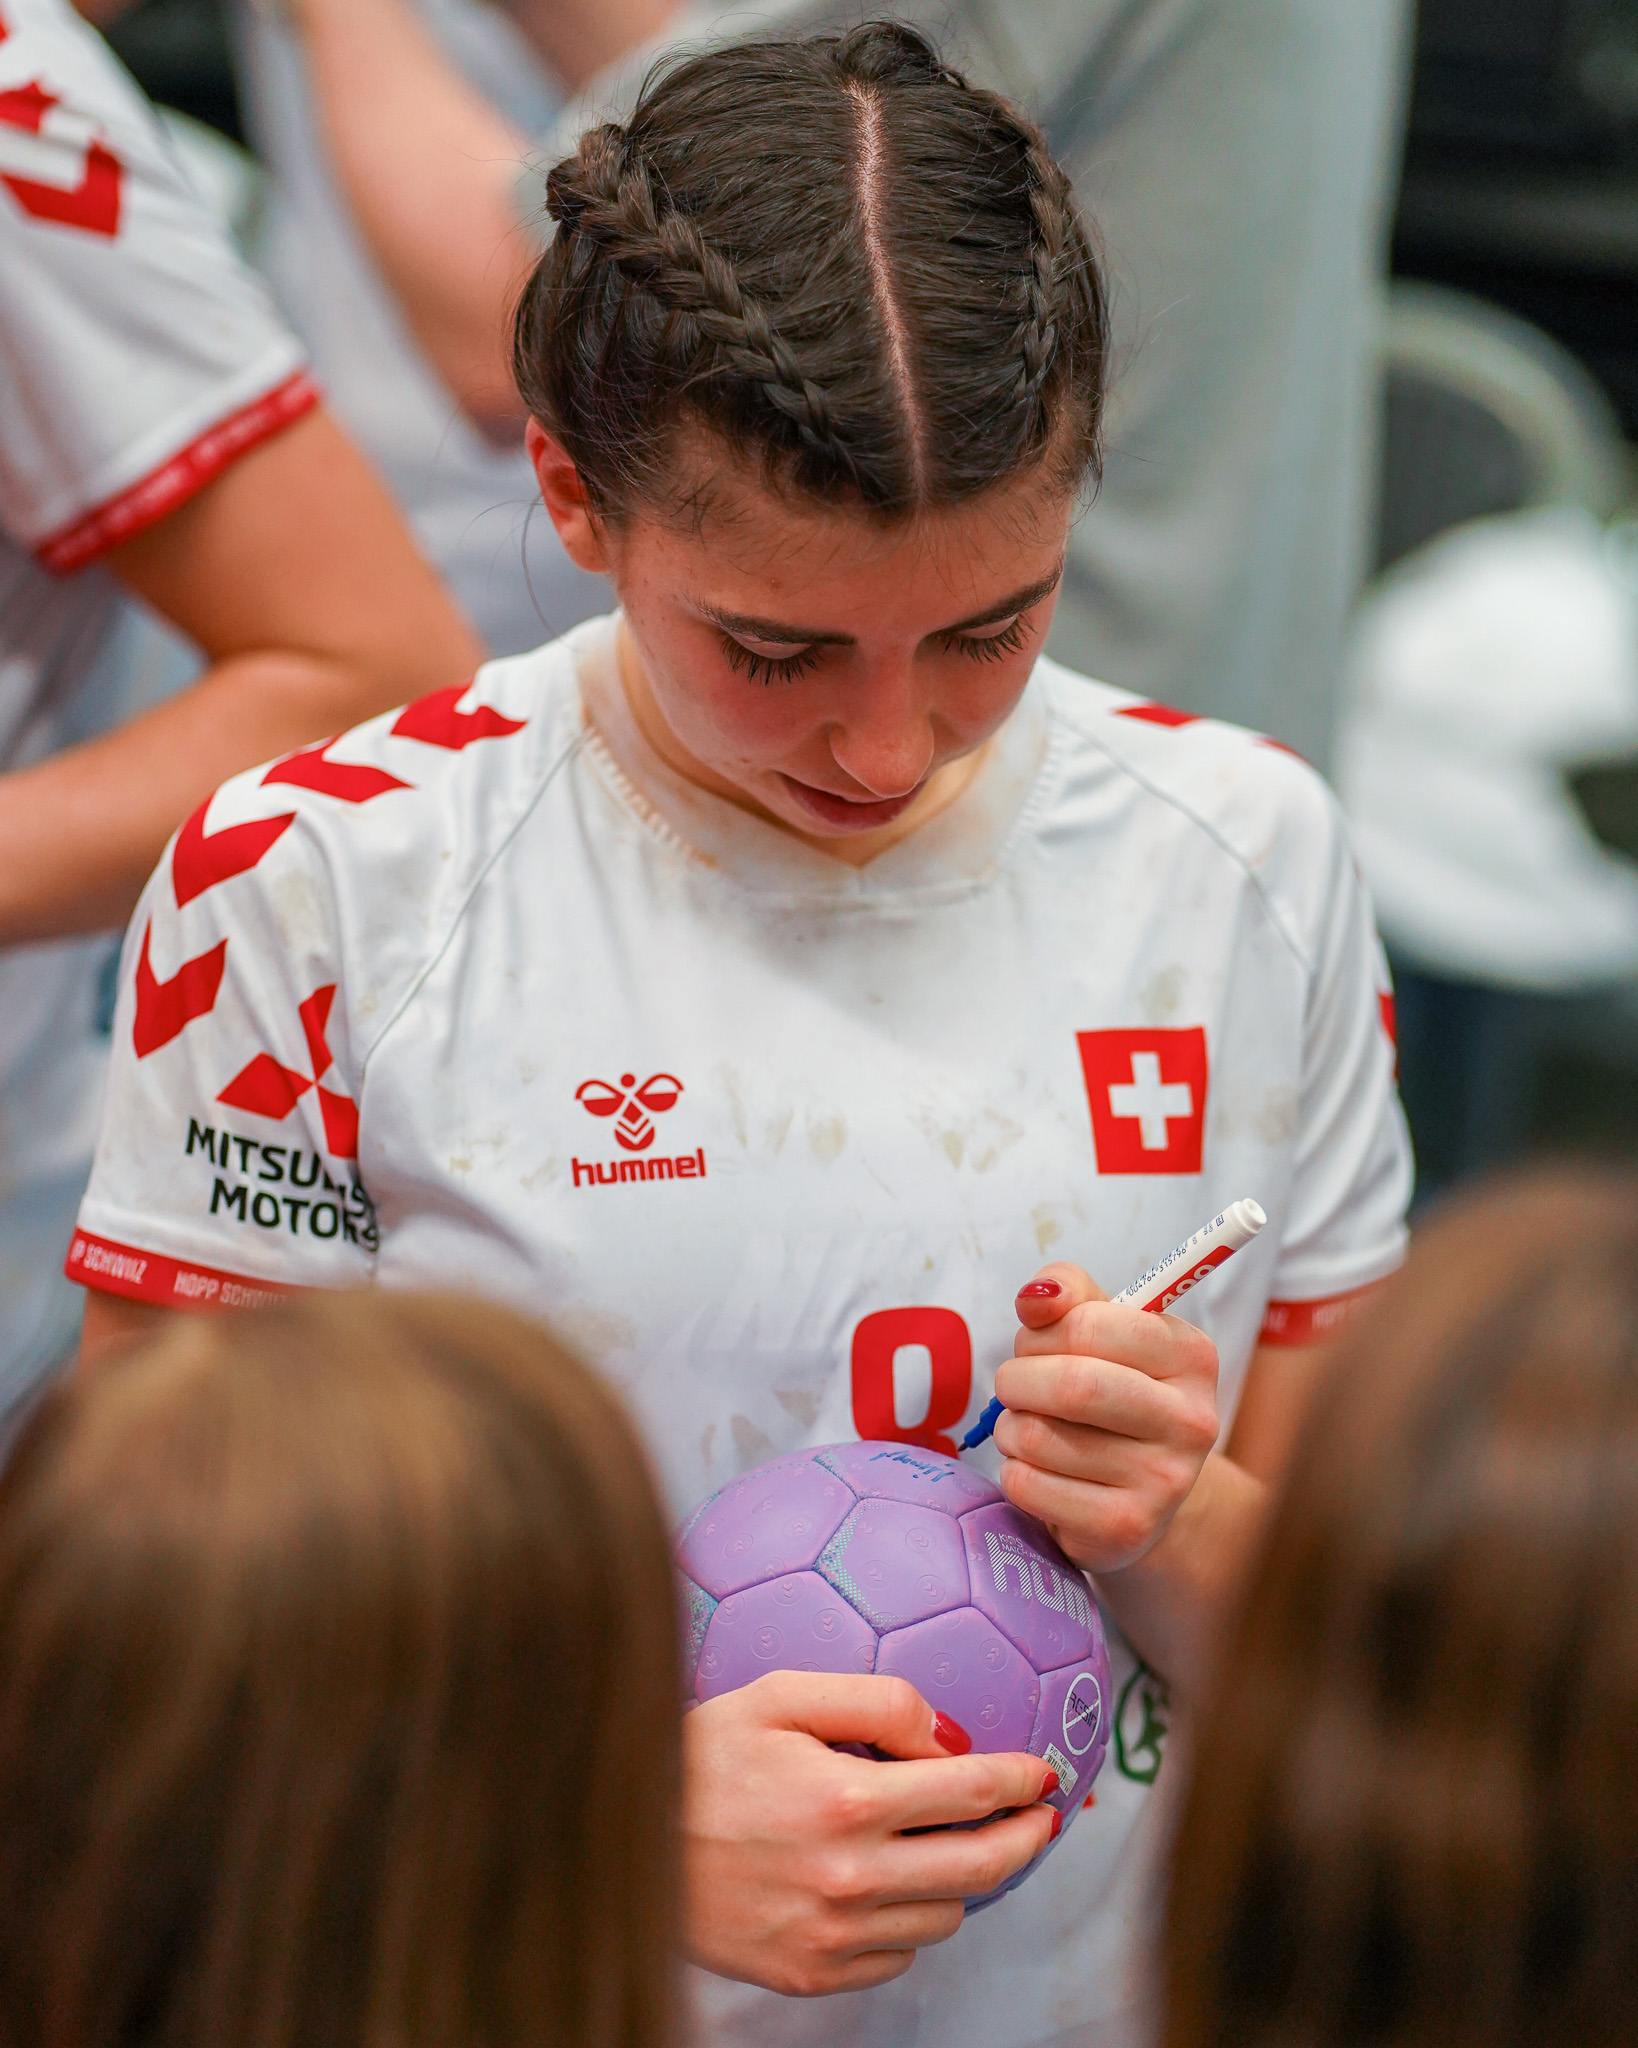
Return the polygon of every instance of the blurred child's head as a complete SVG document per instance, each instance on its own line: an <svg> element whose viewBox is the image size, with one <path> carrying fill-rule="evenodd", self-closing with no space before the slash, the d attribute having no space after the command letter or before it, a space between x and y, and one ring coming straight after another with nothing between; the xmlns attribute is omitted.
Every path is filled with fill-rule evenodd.
<svg viewBox="0 0 1638 2048"><path fill-rule="evenodd" d="M533 1324L473 1300L377 1294L308 1296L255 1316L180 1319L101 1377L55 1389L28 1422L0 1479L0 2032L8 2048L152 2043L181 2048L511 2048L659 2048L668 2039L678 1883L673 1838L679 1716L668 1543L636 1436L609 1392Z"/></svg>
<svg viewBox="0 0 1638 2048"><path fill-rule="evenodd" d="M1638 1183L1564 1173L1511 1183L1455 1206L1418 1235L1407 1270L1342 1342L1299 1449L1272 1537L1203 1730L1174 1870L1167 1936L1168 2048L1480 2048L1592 2048L1632 2039L1638 1998Z"/></svg>

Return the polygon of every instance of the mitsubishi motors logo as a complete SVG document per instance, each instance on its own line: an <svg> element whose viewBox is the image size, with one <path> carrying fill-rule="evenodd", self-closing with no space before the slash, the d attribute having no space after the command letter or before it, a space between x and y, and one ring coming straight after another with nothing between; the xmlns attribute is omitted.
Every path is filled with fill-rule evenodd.
<svg viewBox="0 0 1638 2048"><path fill-rule="evenodd" d="M651 1117L671 1111L684 1089L677 1077L664 1073L653 1073L639 1087L633 1072L620 1075L618 1087L596 1078L583 1082L576 1091L576 1098L591 1115L602 1118L616 1117L614 1135L620 1147L631 1152L645 1151L652 1145L657 1131Z"/></svg>

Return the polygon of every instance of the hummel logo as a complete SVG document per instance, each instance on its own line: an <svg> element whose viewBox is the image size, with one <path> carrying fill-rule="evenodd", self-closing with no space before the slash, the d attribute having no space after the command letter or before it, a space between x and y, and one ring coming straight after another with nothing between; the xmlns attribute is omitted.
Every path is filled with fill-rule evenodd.
<svg viewBox="0 0 1638 2048"><path fill-rule="evenodd" d="M576 1091L576 1098L590 1114L602 1118L617 1117L614 1136L624 1150L636 1152L651 1147L656 1133L651 1117L672 1110L684 1088L679 1079L666 1073L654 1073L638 1087L634 1073L621 1074L618 1087L596 1078L586 1080Z"/></svg>

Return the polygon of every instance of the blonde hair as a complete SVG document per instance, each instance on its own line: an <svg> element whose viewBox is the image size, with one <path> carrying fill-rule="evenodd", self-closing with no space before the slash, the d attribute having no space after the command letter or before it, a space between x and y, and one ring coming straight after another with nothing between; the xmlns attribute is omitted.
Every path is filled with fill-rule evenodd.
<svg viewBox="0 0 1638 2048"><path fill-rule="evenodd" d="M540 1329L512 1313L467 1299L374 1294L307 1296L253 1316L180 1319L100 1378L54 1390L24 1428L0 1483L0 2030L8 2048L87 2048L128 2042L190 2048L658 2048L671 2039L679 1889L676 1823L680 1702L668 1541L635 1432L608 1389Z"/></svg>

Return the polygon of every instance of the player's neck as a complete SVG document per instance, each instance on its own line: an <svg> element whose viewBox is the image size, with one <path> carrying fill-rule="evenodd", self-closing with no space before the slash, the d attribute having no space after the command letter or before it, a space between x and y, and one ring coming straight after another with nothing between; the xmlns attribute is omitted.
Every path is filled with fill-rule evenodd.
<svg viewBox="0 0 1638 2048"><path fill-rule="evenodd" d="M847 865L862 867L913 834L949 808L970 787L989 751L990 742L936 770L914 802L890 824L872 832L830 837L806 834L765 808L743 790L699 761L675 735L653 697L640 654L623 618L617 632L619 678L633 721L646 742L667 766L689 783L753 815L804 844Z"/></svg>

